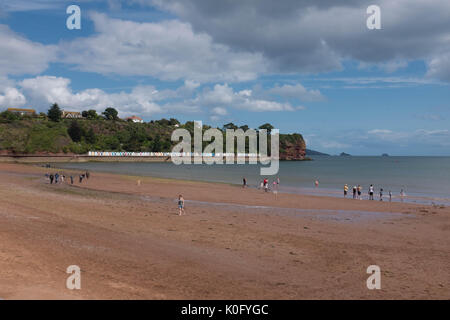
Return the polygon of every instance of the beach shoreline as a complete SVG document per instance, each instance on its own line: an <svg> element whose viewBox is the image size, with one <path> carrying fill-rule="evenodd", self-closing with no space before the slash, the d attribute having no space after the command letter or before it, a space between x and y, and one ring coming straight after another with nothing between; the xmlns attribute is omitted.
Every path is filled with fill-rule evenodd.
<svg viewBox="0 0 450 320"><path fill-rule="evenodd" d="M0 297L7 299L299 299L450 299L449 279L450 257L448 234L450 229L449 208L405 203L395 203L292 194L275 194L228 184L133 176L90 171L91 177L80 184L77 178L80 170L58 169L76 178L73 186L69 184L49 185L43 174L57 170L30 165L0 163L0 194L3 205L0 211L0 240L3 244L0 254ZM65 286L67 266L80 265L82 272L82 289L70 291ZM368 265L380 265L382 277L382 290L368 290L366 285ZM180 193L186 200L186 216L177 216L176 199Z"/></svg>

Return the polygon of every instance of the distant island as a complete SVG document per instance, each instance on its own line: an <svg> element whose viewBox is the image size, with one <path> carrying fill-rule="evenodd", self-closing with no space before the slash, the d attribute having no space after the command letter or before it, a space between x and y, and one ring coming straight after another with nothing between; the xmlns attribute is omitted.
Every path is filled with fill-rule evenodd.
<svg viewBox="0 0 450 320"><path fill-rule="evenodd" d="M352 156L350 154L343 152L339 155L342 156Z"/></svg>
<svg viewBox="0 0 450 320"><path fill-rule="evenodd" d="M382 157L388 157L390 156L386 153L384 153L383 152Z"/></svg>
<svg viewBox="0 0 450 320"><path fill-rule="evenodd" d="M312 155L327 156L331 156L328 154L317 151L309 149L304 150L306 151L306 155Z"/></svg>

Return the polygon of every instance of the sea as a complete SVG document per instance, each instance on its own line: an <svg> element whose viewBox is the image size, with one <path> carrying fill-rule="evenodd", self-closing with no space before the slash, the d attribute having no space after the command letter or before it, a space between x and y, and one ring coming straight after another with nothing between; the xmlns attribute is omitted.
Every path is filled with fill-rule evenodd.
<svg viewBox="0 0 450 320"><path fill-rule="evenodd" d="M450 157L374 156L312 156L312 161L280 161L280 166L278 174L274 176L260 176L260 164L225 164L221 165L193 164L176 165L171 162L103 162L69 163L58 163L56 167L61 168L118 173L139 176L145 176L225 183L240 185L245 177L250 188L258 188L263 178L268 178L271 186L273 181L279 179L280 183L277 191L281 192L325 196L342 197L345 183L349 186L349 198L353 186L362 185L363 198L368 198L368 187L373 184L375 191L375 200L379 200L379 190L383 189L383 201L389 201L388 191L392 191L392 201L401 201L425 204L450 205ZM403 189L404 197L400 196ZM315 181L319 183L316 188Z"/></svg>

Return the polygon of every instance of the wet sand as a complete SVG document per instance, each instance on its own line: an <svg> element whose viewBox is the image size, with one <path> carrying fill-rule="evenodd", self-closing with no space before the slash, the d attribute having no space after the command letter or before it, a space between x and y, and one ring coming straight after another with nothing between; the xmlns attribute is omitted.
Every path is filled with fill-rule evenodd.
<svg viewBox="0 0 450 320"><path fill-rule="evenodd" d="M48 169L26 165L2 163L0 169L0 297L6 299L404 299L450 299L450 209L446 207L345 199L289 194L275 194L229 185L109 174L92 172L89 180L79 185L77 174L74 185L51 185L43 178ZM68 290L65 285L68 275L65 270L70 264L81 267L81 290ZM378 265L381 269L381 290L368 290L366 285L368 265ZM186 216L177 216L176 199L181 192L186 200ZM63 170L68 176L71 170Z"/></svg>

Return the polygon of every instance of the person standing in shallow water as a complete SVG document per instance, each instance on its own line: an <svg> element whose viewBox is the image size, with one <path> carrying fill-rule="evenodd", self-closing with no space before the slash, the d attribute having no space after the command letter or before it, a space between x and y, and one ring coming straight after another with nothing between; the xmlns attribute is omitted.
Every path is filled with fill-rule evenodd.
<svg viewBox="0 0 450 320"><path fill-rule="evenodd" d="M180 193L178 200L179 216L183 215L184 213L185 215L184 203L185 201L182 195Z"/></svg>
<svg viewBox="0 0 450 320"><path fill-rule="evenodd" d="M371 184L369 188L369 200L374 200L374 188L372 184Z"/></svg>

